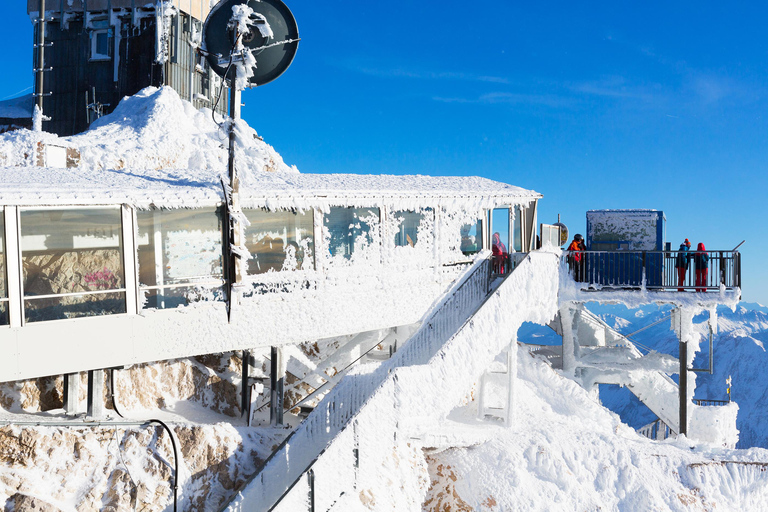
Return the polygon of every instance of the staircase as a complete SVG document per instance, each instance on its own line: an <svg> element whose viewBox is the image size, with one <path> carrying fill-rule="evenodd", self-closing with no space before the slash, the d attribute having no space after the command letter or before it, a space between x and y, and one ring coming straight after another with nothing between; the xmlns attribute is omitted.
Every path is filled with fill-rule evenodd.
<svg viewBox="0 0 768 512"><path fill-rule="evenodd" d="M335 386L329 392L301 425L287 438L265 462L260 472L244 486L249 491L240 503L228 504L220 510L249 510L270 511L282 499L308 470L331 442L349 423L387 377L392 369L407 364L423 364L476 310L489 293L491 265L489 259L479 259L466 273L423 321L420 328L406 343L404 347L372 373L349 375ZM302 450L291 450L292 446L302 445ZM265 474L269 474L269 486L265 478Z"/></svg>
<svg viewBox="0 0 768 512"><path fill-rule="evenodd" d="M492 280L489 258L479 259L431 310L421 323L420 327L394 355L373 371L367 368L351 372L335 386L294 432L263 465L261 469L222 510L271 512L281 502L280 510L314 510L316 480L323 478L320 510L343 509L342 501L356 496L358 478L375 478L386 462L400 460L396 453L424 439L428 427L464 400L500 351L509 346L523 321L548 322L556 312L557 283L557 260L552 254L530 255L509 275ZM530 286L531 278L539 276L538 286ZM378 500L394 499L388 496L378 496Z"/></svg>

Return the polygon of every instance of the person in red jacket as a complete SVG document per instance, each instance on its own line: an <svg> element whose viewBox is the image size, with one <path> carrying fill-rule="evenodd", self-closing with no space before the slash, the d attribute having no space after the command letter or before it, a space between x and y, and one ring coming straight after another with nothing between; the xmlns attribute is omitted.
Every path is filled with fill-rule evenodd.
<svg viewBox="0 0 768 512"><path fill-rule="evenodd" d="M693 256L693 260L695 265L696 277L696 292L706 292L706 288L708 279L708 254L703 243L699 242L697 246L697 251Z"/></svg>
<svg viewBox="0 0 768 512"><path fill-rule="evenodd" d="M566 250L570 252L567 257L571 271L575 281L580 282L584 281L584 259L581 253L586 250L583 240L583 236L580 234L575 234L573 240Z"/></svg>
<svg viewBox="0 0 768 512"><path fill-rule="evenodd" d="M499 232L494 232L492 239L493 271L498 274L505 274L505 264L507 260L508 254L506 246L501 240Z"/></svg>

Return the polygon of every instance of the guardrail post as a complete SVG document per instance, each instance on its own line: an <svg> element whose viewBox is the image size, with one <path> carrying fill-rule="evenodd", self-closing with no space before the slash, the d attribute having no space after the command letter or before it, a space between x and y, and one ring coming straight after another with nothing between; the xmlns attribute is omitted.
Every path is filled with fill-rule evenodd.
<svg viewBox="0 0 768 512"><path fill-rule="evenodd" d="M309 512L315 512L315 483L314 470L310 469L307 473L308 487L309 487L308 496L308 508Z"/></svg>
<svg viewBox="0 0 768 512"><path fill-rule="evenodd" d="M687 435L687 352L687 343L680 341L679 346L679 363L680 365L679 376L679 434Z"/></svg>
<svg viewBox="0 0 768 512"><path fill-rule="evenodd" d="M720 265L720 285L726 285L725 259L722 251L719 253Z"/></svg>
<svg viewBox="0 0 768 512"><path fill-rule="evenodd" d="M271 349L270 382L271 386L270 415L270 426L279 426L283 425L283 409L284 387L284 376L282 373L282 348L272 346Z"/></svg>

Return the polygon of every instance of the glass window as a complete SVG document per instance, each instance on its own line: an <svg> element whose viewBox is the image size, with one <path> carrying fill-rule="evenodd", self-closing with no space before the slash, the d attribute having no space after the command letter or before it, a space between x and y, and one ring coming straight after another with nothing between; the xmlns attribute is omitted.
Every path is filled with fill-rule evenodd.
<svg viewBox="0 0 768 512"><path fill-rule="evenodd" d="M378 208L332 207L329 213L324 214L324 223L325 235L328 241L328 247L331 257L339 257L350 260L354 254L373 246L374 238L373 230L378 229L380 218L380 212Z"/></svg>
<svg viewBox="0 0 768 512"><path fill-rule="evenodd" d="M170 308L204 299L221 300L223 245L221 213L215 208L199 208L201 209L149 210L137 211L139 284L145 298L144 308Z"/></svg>
<svg viewBox="0 0 768 512"><path fill-rule="evenodd" d="M84 209L23 211L20 215L25 320L29 322L121 313L126 311L125 301L121 213L119 209Z"/></svg>
<svg viewBox="0 0 768 512"><path fill-rule="evenodd" d="M520 206L515 206L514 211L515 215L513 225L513 247L516 252L522 252L523 243L522 242L522 215L523 211Z"/></svg>
<svg viewBox="0 0 768 512"><path fill-rule="evenodd" d="M246 266L246 275L255 275L273 271L302 270L311 270L315 268L314 253L314 231L313 212L269 211L258 209L243 209L250 224L245 230L245 244L251 255Z"/></svg>
<svg viewBox="0 0 768 512"><path fill-rule="evenodd" d="M510 241L509 236L510 212L509 208L497 208L492 210L492 228L493 232L491 236L492 249L498 250L500 254L504 253L508 253L509 241Z"/></svg>
<svg viewBox="0 0 768 512"><path fill-rule="evenodd" d="M425 213L421 212L407 211L397 211L393 213L397 228L394 237L395 246L402 247L408 246L413 247L417 246L419 234L419 230L425 217Z"/></svg>
<svg viewBox="0 0 768 512"><path fill-rule="evenodd" d="M108 29L101 29L95 30L91 33L91 60L108 60L110 57L110 50L109 43L110 41Z"/></svg>
<svg viewBox="0 0 768 512"><path fill-rule="evenodd" d="M4 238L5 234L4 227L4 214L0 209L0 325L8 325L9 320L8 315L7 277L5 260L5 245Z"/></svg>
<svg viewBox="0 0 768 512"><path fill-rule="evenodd" d="M478 219L476 222L465 224L460 228L461 241L460 244L460 249L463 254L467 256L473 255L479 252L483 248L482 241L482 220Z"/></svg>

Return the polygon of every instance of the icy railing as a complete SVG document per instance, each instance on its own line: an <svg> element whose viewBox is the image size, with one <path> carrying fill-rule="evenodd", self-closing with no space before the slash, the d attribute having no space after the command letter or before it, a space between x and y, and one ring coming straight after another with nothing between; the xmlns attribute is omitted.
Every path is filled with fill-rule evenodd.
<svg viewBox="0 0 768 512"><path fill-rule="evenodd" d="M688 252L672 251L621 251L565 251L562 257L574 281L599 287L638 288L672 291L700 291L741 288L741 256L739 251L692 251ZM681 280L676 267L678 258L682 258L688 263ZM702 269L706 268L707 272L697 272L697 262ZM702 260L702 255L707 255L706 261Z"/></svg>
<svg viewBox="0 0 768 512"><path fill-rule="evenodd" d="M423 320L419 329L392 358L370 373L349 375L336 385L307 418L276 450L265 462L255 477L244 483L240 490L252 485L258 479L260 494L257 499L249 493L249 508L258 503L259 510L272 510L295 485L373 395L381 384L385 382L391 371L399 367L425 364L471 317L489 295L491 283L491 260L487 256L477 260L432 309L430 314ZM220 510L245 510L243 504L234 502L240 495L224 505ZM291 446L300 446L301 449L291 450Z"/></svg>
<svg viewBox="0 0 768 512"><path fill-rule="evenodd" d="M665 423L660 419L658 419L653 422L637 430L640 435L653 440L664 440L675 434L666 423Z"/></svg>

